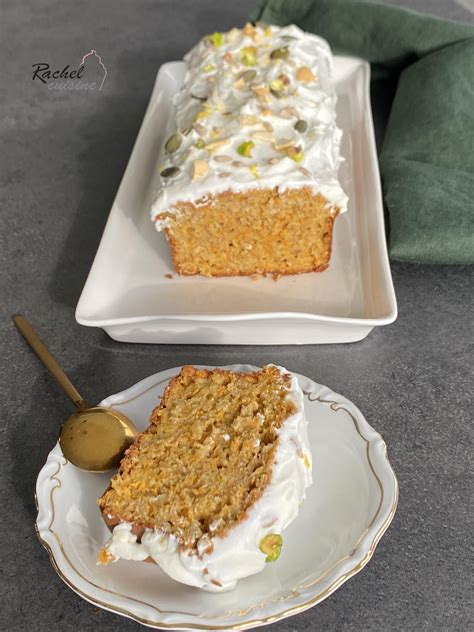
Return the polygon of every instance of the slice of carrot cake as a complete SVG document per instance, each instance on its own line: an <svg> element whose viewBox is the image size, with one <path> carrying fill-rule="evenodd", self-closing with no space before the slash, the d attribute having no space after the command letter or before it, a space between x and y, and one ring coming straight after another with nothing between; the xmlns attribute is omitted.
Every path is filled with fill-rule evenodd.
<svg viewBox="0 0 474 632"><path fill-rule="evenodd" d="M283 27L248 24L245 28L207 36L185 56L186 72L182 88L176 96L172 132L164 144L160 160L160 180L150 215L159 231L165 231L170 245L174 267L182 275L226 276L270 273L281 275L324 270L330 261L334 220L346 207L347 200L338 178L341 133L336 124L336 98L332 82L332 53L324 40L293 25Z"/></svg>
<svg viewBox="0 0 474 632"><path fill-rule="evenodd" d="M174 580L210 591L222 591L234 588L238 579L254 574L279 557L283 542L282 531L296 518L307 487L311 484L311 460L302 393L295 376L280 367L269 365L253 373L244 373L218 369L212 371L186 366L169 384L158 407L153 411L149 428L140 434L123 459L118 472L99 501L104 520L114 532L99 554L98 562L104 564L118 559L155 561Z"/></svg>

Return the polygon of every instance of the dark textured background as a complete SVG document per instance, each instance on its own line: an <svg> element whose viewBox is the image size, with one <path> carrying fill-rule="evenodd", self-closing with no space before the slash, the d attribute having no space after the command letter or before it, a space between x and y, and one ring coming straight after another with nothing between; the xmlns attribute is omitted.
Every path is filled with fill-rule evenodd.
<svg viewBox="0 0 474 632"><path fill-rule="evenodd" d="M71 407L11 325L10 314L21 311L31 318L82 392L92 403L154 372L184 363L225 364L246 361L257 365L275 361L327 385L354 401L386 439L400 485L400 505L393 523L366 569L317 607L273 626L275 632L326 630L467 630L473 623L472 571L473 553L468 510L472 493L470 368L472 364L472 269L392 265L400 315L393 325L373 331L366 341L350 345L287 347L179 346L140 346L113 342L101 331L81 327L74 322L74 309L137 133L157 70L163 62L180 58L202 34L242 24L253 0L198 1L104 0L97 2L45 0L22 2L7 1L2 17L2 78L3 114L1 122L1 334L2 345L0 495L0 630L137 630L138 624L100 610L80 599L58 579L34 533L35 511L33 493L36 476L54 443L62 420L71 412ZM92 46L102 54L110 73L102 93L53 93L31 79L31 64L42 61L57 65L74 62ZM405 0L402 4L455 19L472 21L472 15L452 0Z"/></svg>

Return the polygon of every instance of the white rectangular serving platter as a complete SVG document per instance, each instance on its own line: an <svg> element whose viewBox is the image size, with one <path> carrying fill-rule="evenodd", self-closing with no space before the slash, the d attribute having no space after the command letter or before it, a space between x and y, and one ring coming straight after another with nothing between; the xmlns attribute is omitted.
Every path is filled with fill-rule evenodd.
<svg viewBox="0 0 474 632"><path fill-rule="evenodd" d="M270 278L228 277L224 278L180 277L174 272L165 235L156 231L149 214L163 144L172 130L172 98L180 86L184 76L184 62L167 62L160 69L143 123L115 200L94 261L76 309L76 321L83 325L102 328L114 339L128 342L206 344L296 344L353 342L365 338L373 327L391 323L396 319L397 309L385 239L383 207L369 94L370 68L366 61L337 55L334 59L334 80L338 96L337 121L343 132L342 153L345 159L340 170L341 181L349 199L348 212L339 216L335 223L332 259L326 272L281 277L277 282Z"/></svg>

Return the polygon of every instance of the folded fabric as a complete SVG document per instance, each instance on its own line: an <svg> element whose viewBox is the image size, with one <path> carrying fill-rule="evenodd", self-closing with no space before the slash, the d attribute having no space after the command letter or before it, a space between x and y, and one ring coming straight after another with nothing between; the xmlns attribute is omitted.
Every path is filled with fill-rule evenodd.
<svg viewBox="0 0 474 632"><path fill-rule="evenodd" d="M389 251L392 259L428 263L452 263L465 264L474 262L474 27L421 14L412 11L365 0L263 0L250 16L250 20L281 25L293 23L328 40L335 53L359 56L371 62L373 82L380 84L373 95L391 84L396 88L380 155L380 164L385 203L389 217Z"/></svg>

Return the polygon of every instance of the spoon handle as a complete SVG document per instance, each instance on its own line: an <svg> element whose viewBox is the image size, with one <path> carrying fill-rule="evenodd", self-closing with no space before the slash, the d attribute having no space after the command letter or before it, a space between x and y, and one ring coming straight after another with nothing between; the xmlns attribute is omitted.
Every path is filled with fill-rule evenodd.
<svg viewBox="0 0 474 632"><path fill-rule="evenodd" d="M85 409L87 405L76 389L39 337L25 317L21 315L14 315L13 320L15 325L44 365L54 377L58 384L64 392L79 410Z"/></svg>

